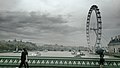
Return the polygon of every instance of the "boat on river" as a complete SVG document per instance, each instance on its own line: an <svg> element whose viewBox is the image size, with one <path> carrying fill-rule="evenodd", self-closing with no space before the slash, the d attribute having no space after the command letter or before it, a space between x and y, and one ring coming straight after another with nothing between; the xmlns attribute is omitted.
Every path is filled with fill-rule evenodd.
<svg viewBox="0 0 120 68"><path fill-rule="evenodd" d="M86 55L81 51L75 51L75 50L70 53L73 55L75 55L75 57L79 57L84 56Z"/></svg>

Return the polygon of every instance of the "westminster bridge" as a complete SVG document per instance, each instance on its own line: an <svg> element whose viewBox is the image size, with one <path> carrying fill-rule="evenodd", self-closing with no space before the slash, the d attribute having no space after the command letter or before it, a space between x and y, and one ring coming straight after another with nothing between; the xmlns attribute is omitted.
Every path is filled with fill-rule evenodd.
<svg viewBox="0 0 120 68"><path fill-rule="evenodd" d="M31 68L37 68L35 67L40 68L46 68L44 67L51 68L49 67L56 68L99 68L99 58L84 58L68 57L28 57L28 63L30 67ZM0 59L0 68L18 68L19 65L21 61L20 58L20 56L1 56ZM120 68L120 59L118 58L108 59L110 58L105 58L104 68Z"/></svg>

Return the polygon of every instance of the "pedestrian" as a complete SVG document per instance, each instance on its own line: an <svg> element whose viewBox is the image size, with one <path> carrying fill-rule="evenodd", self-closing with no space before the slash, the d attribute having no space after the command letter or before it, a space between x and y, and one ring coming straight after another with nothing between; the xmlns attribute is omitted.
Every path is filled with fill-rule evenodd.
<svg viewBox="0 0 120 68"><path fill-rule="evenodd" d="M100 58L100 68L104 68L103 67L105 60L102 55Z"/></svg>
<svg viewBox="0 0 120 68"><path fill-rule="evenodd" d="M24 47L21 54L21 62L19 68L20 68L24 65L25 68L27 68L25 67L29 68L27 60L28 58L28 53L26 49Z"/></svg>

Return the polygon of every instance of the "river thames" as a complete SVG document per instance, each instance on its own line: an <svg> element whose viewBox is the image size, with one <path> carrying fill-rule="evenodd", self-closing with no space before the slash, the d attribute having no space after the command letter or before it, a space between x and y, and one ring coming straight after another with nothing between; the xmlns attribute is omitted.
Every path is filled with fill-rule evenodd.
<svg viewBox="0 0 120 68"><path fill-rule="evenodd" d="M48 52L44 51L31 51L33 52L29 51L28 54L28 56L33 56L42 57L46 56L44 57L75 57L76 55L75 53L74 56L71 52L67 51L46 51ZM81 58L99 58L99 55L90 54L86 51L84 51L82 52L86 55L81 56ZM0 56L21 56L21 53L14 53L10 52L12 53L0 53ZM109 56L105 55L104 58L115 58L117 57Z"/></svg>

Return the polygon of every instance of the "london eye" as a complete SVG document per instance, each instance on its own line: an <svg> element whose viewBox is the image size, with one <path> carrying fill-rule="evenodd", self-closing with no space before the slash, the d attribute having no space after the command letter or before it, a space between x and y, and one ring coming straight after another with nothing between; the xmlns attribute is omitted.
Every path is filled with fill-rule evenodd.
<svg viewBox="0 0 120 68"><path fill-rule="evenodd" d="M100 12L98 8L98 6L94 5L92 6L91 7L89 10L87 18L86 27L86 31L87 43L89 47L89 50L92 51L93 51L94 48L95 50L101 47L101 40L102 28L102 24ZM93 13L93 11L94 11L96 19L97 19L96 22L92 22L91 17Z"/></svg>

